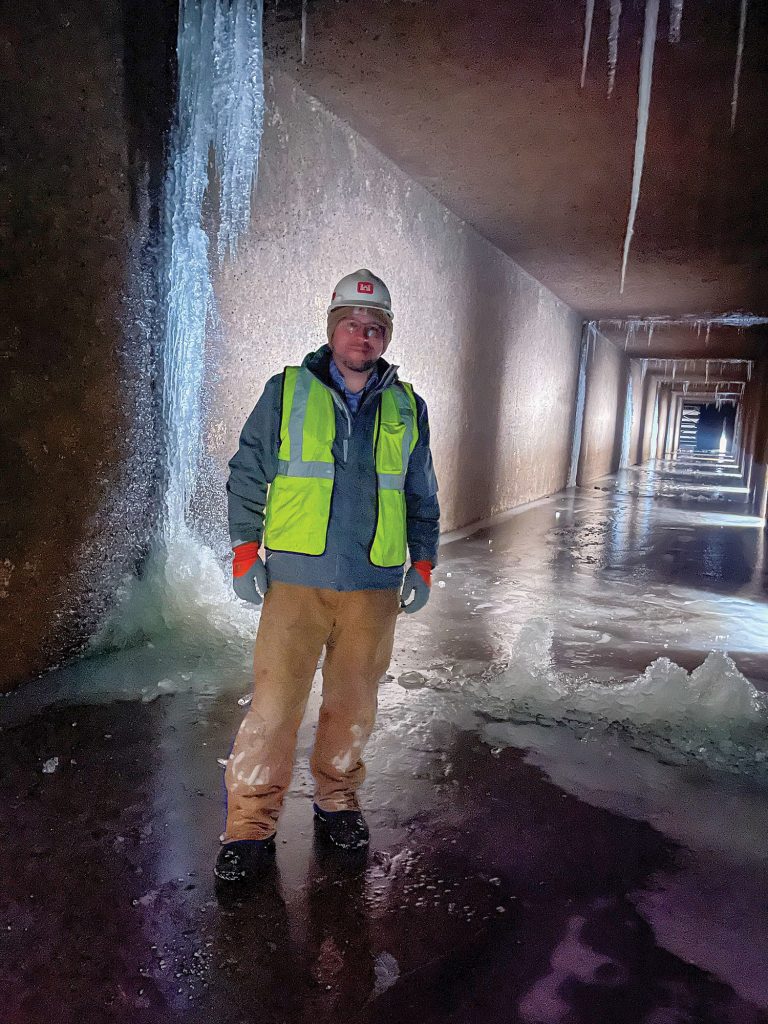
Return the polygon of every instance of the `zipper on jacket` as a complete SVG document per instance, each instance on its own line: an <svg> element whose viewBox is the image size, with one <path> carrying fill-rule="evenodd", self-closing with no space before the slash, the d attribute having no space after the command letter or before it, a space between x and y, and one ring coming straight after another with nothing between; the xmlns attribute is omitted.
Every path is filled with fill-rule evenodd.
<svg viewBox="0 0 768 1024"><path fill-rule="evenodd" d="M331 394L334 403L338 408L342 410L345 416L347 425L347 438L342 439L342 444L343 460L346 465L348 455L348 440L351 435L352 425L351 415L345 401L334 389L329 387L325 383L321 381L323 385Z"/></svg>

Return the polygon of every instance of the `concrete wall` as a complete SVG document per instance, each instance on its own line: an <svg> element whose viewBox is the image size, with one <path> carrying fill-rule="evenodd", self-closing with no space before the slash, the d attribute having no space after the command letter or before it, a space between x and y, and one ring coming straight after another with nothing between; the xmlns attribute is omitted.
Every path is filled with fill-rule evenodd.
<svg viewBox="0 0 768 1024"><path fill-rule="evenodd" d="M148 536L154 504L154 430L151 393L151 339L141 325L140 267L156 216L171 79L168 69L174 38L174 5L164 0L63 1L16 5L3 15L4 128L2 169L4 274L0 275L0 340L4 383L0 403L0 495L4 527L0 550L0 690L39 671L83 645L106 608L121 573L134 567Z"/></svg>
<svg viewBox="0 0 768 1024"><path fill-rule="evenodd" d="M393 292L395 334L388 354L428 403L444 530L462 526L562 488L566 482L571 445L581 324L577 315L286 78L278 75L268 79L268 114L251 230L235 262L225 266L215 285L222 327L210 344L206 388L205 460L195 507L198 524L218 546L225 546L223 489L227 461L236 448L239 431L269 376L325 342L325 312L335 280L363 265L383 277Z"/></svg>
<svg viewBox="0 0 768 1024"><path fill-rule="evenodd" d="M620 460L624 412L630 367L630 360L603 336L597 332L587 367L587 385L577 483L581 485L617 471Z"/></svg>

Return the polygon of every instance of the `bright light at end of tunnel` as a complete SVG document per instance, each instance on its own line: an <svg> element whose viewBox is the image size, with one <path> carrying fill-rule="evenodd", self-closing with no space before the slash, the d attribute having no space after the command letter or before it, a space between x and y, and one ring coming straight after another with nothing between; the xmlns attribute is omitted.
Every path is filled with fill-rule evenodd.
<svg viewBox="0 0 768 1024"><path fill-rule="evenodd" d="M726 433L724 427L720 438L719 451L721 453L725 453L727 449L727 438Z"/></svg>

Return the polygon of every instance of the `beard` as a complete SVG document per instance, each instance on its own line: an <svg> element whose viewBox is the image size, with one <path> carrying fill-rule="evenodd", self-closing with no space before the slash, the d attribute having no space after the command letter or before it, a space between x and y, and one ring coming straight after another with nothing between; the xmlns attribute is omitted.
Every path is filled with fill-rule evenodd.
<svg viewBox="0 0 768 1024"><path fill-rule="evenodd" d="M371 358L365 359L363 358L355 359L348 357L341 360L344 367L353 372L361 373L370 371L377 365L378 358Z"/></svg>

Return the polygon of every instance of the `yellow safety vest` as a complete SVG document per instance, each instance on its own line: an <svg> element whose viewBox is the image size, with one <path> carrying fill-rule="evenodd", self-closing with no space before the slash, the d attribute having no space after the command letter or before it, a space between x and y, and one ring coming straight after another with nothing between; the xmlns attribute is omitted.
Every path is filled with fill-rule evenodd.
<svg viewBox="0 0 768 1024"><path fill-rule="evenodd" d="M325 552L335 470L332 448L337 430L332 391L305 367L285 367L283 382L278 472L270 486L265 514L264 544L272 550L318 555ZM406 509L404 488L409 458L418 439L417 412L412 386L404 381L385 388L382 392L374 430L374 457L378 487L377 523L370 550L370 561L377 566L392 567L404 564L407 552Z"/></svg>

